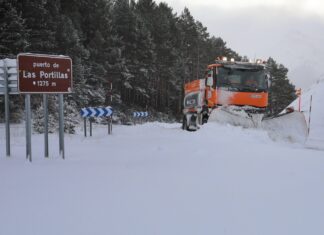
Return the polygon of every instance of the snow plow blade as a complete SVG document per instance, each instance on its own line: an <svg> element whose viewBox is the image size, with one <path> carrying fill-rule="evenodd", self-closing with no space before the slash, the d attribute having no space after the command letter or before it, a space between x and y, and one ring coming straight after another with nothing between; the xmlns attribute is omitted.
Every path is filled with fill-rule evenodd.
<svg viewBox="0 0 324 235"><path fill-rule="evenodd" d="M216 122L224 124L228 124L236 126L241 126L245 128L257 128L261 126L261 122L263 115L264 114L253 114L253 116L250 115L243 110L239 111L227 110L229 109L223 108L217 108L211 112L208 122Z"/></svg>
<svg viewBox="0 0 324 235"><path fill-rule="evenodd" d="M287 141L301 143L305 143L307 138L307 125L304 114L301 112L294 111L296 112L287 113L273 118L265 119L262 122L262 129L266 130L271 138L275 140L282 139Z"/></svg>
<svg viewBox="0 0 324 235"><path fill-rule="evenodd" d="M212 111L209 118L208 122L216 122L224 124L228 124L236 126L240 126L244 128L255 128L262 129L268 132L270 138L274 140L283 140L291 142L305 143L307 136L307 126L304 115L303 113L297 111L280 115L272 118L262 119L264 114L256 114L250 115L243 110L239 111L232 112L225 109L219 108Z"/></svg>

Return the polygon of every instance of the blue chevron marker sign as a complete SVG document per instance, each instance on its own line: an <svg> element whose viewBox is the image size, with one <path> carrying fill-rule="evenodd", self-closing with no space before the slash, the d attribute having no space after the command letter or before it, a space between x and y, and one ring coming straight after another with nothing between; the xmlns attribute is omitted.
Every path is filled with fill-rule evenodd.
<svg viewBox="0 0 324 235"><path fill-rule="evenodd" d="M133 113L133 117L136 117L134 118L139 117L148 117L149 113L147 112L135 112Z"/></svg>
<svg viewBox="0 0 324 235"><path fill-rule="evenodd" d="M108 117L112 115L113 113L113 111L111 107L109 105L108 107L102 108L91 108L93 107L85 108L81 109L80 113L82 117Z"/></svg>

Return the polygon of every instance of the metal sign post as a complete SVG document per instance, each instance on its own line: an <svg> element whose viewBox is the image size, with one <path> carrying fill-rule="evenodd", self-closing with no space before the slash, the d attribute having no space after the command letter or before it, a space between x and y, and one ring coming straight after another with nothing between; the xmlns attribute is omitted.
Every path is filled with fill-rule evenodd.
<svg viewBox="0 0 324 235"><path fill-rule="evenodd" d="M84 118L84 136L87 137L87 131L86 120L88 119Z"/></svg>
<svg viewBox="0 0 324 235"><path fill-rule="evenodd" d="M9 95L14 95L18 94L17 89L17 68L16 60L14 59L3 59L5 60L0 60L0 95L4 95L5 107L5 123L6 145L6 157L10 157L11 153L10 146L10 111L9 107L10 103L9 99Z"/></svg>
<svg viewBox="0 0 324 235"><path fill-rule="evenodd" d="M3 66L4 72L4 87L5 105L5 121L6 139L6 156L9 157L10 155L10 122L9 103L9 98L8 83L7 64L5 59L4 62L4 68Z"/></svg>
<svg viewBox="0 0 324 235"><path fill-rule="evenodd" d="M32 158L31 143L31 111L30 98L30 94L26 94L25 99L26 118L26 158L31 162L32 162Z"/></svg>
<svg viewBox="0 0 324 235"><path fill-rule="evenodd" d="M109 135L112 134L112 116L109 116L108 119L108 133ZM112 94L113 90L113 84L111 81L110 86L110 93L109 91L110 97L110 105L112 105L113 97L113 92Z"/></svg>
<svg viewBox="0 0 324 235"><path fill-rule="evenodd" d="M311 94L310 101L309 114L308 127L308 131L307 129L308 135L309 137L310 132L311 120L312 106L312 96Z"/></svg>
<svg viewBox="0 0 324 235"><path fill-rule="evenodd" d="M109 135L112 134L112 117L110 117L112 116L108 117L108 133Z"/></svg>
<svg viewBox="0 0 324 235"><path fill-rule="evenodd" d="M92 118L89 119L90 125L90 132L89 130L90 134L90 137L92 137L92 122L93 124Z"/></svg>
<svg viewBox="0 0 324 235"><path fill-rule="evenodd" d="M48 158L49 156L48 139L48 96L47 94L43 94L43 100L44 116L44 152L45 158Z"/></svg>
<svg viewBox="0 0 324 235"><path fill-rule="evenodd" d="M298 97L298 111L301 112L301 91L302 93L301 88L300 88L296 90L296 94Z"/></svg>
<svg viewBox="0 0 324 235"><path fill-rule="evenodd" d="M64 105L63 94L59 94L59 144L60 156L64 159L65 159L64 142Z"/></svg>

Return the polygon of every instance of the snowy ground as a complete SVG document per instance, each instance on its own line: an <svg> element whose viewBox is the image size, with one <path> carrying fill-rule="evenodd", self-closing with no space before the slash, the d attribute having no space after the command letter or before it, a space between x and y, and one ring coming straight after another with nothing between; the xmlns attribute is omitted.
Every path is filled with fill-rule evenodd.
<svg viewBox="0 0 324 235"><path fill-rule="evenodd" d="M81 128L76 136L65 136L66 160L61 160L58 156L58 138L56 134L50 136L50 159L43 159L43 135L33 135L33 163L25 161L25 133L23 127L12 126L12 158L5 158L4 128L0 125L0 235L86 235L91 234L150 235L154 234L169 235L185 234L264 235L322 235L324 230L324 151L310 149L301 144L272 140L265 131L246 129L213 123L206 124L197 132L182 131L179 124L150 123L136 126L114 126L113 135L108 137L106 127L94 126L93 137L84 138Z"/></svg>
<svg viewBox="0 0 324 235"><path fill-rule="evenodd" d="M309 89L305 91L302 91L302 95L300 101L300 106L301 112L303 112L305 116L306 121L309 126L309 135L307 141L307 146L315 148L319 148L324 149L324 116L323 101L322 97L324 93L324 79L315 84ZM299 99L298 99L288 106L293 106L297 111L299 108Z"/></svg>

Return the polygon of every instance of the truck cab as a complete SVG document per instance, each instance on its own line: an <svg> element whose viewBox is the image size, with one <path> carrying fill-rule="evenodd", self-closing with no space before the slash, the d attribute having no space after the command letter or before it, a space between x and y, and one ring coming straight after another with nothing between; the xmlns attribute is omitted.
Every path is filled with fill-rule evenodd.
<svg viewBox="0 0 324 235"><path fill-rule="evenodd" d="M268 104L268 100L269 78L266 72L265 65L261 63L237 62L231 61L217 60L215 64L208 65L206 71L204 78L196 80L186 83L184 89L185 93L183 115L183 129L192 130L197 130L199 124L204 124L208 119L210 113L213 109L224 106L229 106L249 112L258 113L264 113Z"/></svg>
<svg viewBox="0 0 324 235"><path fill-rule="evenodd" d="M239 107L248 106L255 111L264 112L268 104L268 99L269 79L266 73L265 66L261 64L243 62L225 63L220 62L208 66L207 71L206 83L211 92L210 98L207 97L210 105L215 106L233 105Z"/></svg>

